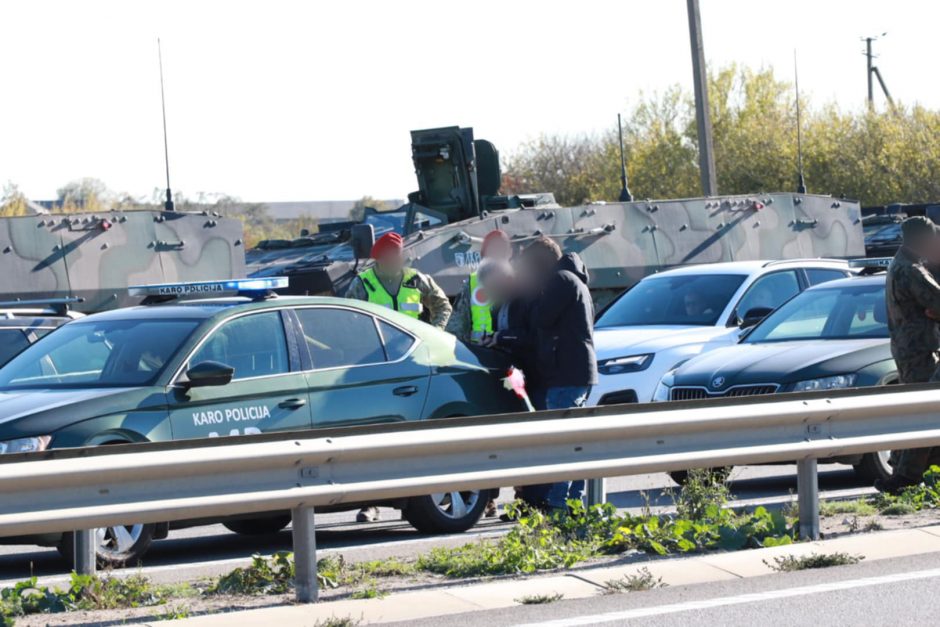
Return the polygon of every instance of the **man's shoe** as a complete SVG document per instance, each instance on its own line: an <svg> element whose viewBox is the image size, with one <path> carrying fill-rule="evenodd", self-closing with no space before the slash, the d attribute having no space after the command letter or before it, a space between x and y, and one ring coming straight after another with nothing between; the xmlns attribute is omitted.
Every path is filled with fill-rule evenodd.
<svg viewBox="0 0 940 627"><path fill-rule="evenodd" d="M366 507L357 512L356 521L361 523L370 522L376 522L381 519L379 511L377 507Z"/></svg>
<svg viewBox="0 0 940 627"><path fill-rule="evenodd" d="M498 508L496 503L494 500L490 500L487 504L484 511L484 517L488 518L492 518L498 516Z"/></svg>
<svg viewBox="0 0 940 627"><path fill-rule="evenodd" d="M878 479L874 482L874 486L879 492L895 496L901 494L906 488L919 485L921 479L917 478L912 478L897 474L893 474L884 479Z"/></svg>

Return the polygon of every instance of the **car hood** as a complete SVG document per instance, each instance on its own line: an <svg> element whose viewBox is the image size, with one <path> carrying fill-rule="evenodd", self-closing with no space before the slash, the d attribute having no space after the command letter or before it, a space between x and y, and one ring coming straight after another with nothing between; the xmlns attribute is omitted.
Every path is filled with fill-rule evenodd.
<svg viewBox="0 0 940 627"><path fill-rule="evenodd" d="M680 345L706 343L723 336L736 332L736 329L720 326L689 326L663 325L661 326L633 326L597 328L594 333L594 341L596 353L599 360L628 356L634 354L653 353Z"/></svg>
<svg viewBox="0 0 940 627"><path fill-rule="evenodd" d="M711 388L717 378L724 378L721 390L733 385L765 383L785 384L807 379L852 373L872 363L890 358L890 348L888 339L871 339L795 341L791 342L743 343L717 349L699 356L687 362L676 371L673 382L677 386L702 386Z"/></svg>
<svg viewBox="0 0 940 627"><path fill-rule="evenodd" d="M53 433L64 425L110 413L118 413L130 411L140 406L142 398L149 395L150 388L126 388L41 389L0 391L0 440L11 439L24 435L36 435Z"/></svg>

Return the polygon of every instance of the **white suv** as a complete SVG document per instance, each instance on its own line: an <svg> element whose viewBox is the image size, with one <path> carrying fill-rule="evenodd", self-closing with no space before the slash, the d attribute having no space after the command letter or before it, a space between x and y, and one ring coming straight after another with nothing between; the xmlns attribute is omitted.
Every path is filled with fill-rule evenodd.
<svg viewBox="0 0 940 627"><path fill-rule="evenodd" d="M853 273L846 261L822 259L728 262L681 267L646 277L614 301L596 320L594 338L599 370L599 382L592 390L587 404L598 405L651 401L657 384L664 374L690 358L707 351L737 342L742 329L754 324L777 307L809 286L849 276Z"/></svg>

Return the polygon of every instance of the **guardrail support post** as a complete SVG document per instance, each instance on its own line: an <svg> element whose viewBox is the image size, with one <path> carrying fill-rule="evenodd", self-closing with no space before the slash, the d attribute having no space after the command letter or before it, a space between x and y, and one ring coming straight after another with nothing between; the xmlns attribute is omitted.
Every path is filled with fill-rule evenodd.
<svg viewBox="0 0 940 627"><path fill-rule="evenodd" d="M798 461L798 482L799 534L802 539L815 540L819 539L819 502L817 464L817 459L803 459Z"/></svg>
<svg viewBox="0 0 940 627"><path fill-rule="evenodd" d="M78 530L73 532L73 566L76 573L83 575L94 575L96 572L96 535L95 530Z"/></svg>
<svg viewBox="0 0 940 627"><path fill-rule="evenodd" d="M606 478L596 478L587 481L586 492L586 502L588 507L605 503L606 501Z"/></svg>
<svg viewBox="0 0 940 627"><path fill-rule="evenodd" d="M301 506L292 509L292 536L295 565L295 576L294 580L296 601L300 603L315 603L318 599L317 564L315 531L314 508L310 506Z"/></svg>

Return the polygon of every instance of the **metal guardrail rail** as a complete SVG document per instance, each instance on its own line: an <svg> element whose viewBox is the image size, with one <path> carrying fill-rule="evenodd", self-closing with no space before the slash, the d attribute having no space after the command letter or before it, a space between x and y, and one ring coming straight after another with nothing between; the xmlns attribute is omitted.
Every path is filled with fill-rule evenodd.
<svg viewBox="0 0 940 627"><path fill-rule="evenodd" d="M158 522L281 510L292 510L298 601L316 600L315 507L413 496L442 492L718 466L797 461L801 535L816 539L819 527L816 459L889 449L940 445L940 388L933 386L894 386L883 388L751 398L604 407L372 427L108 447L58 450L0 457L0 537L135 523ZM84 572L94 571L93 531L76 532L76 568Z"/></svg>

